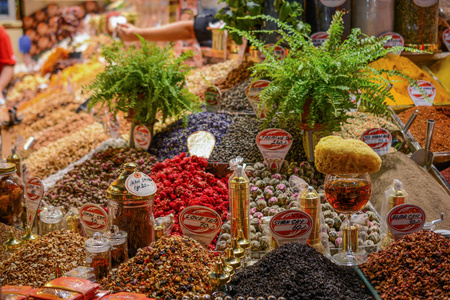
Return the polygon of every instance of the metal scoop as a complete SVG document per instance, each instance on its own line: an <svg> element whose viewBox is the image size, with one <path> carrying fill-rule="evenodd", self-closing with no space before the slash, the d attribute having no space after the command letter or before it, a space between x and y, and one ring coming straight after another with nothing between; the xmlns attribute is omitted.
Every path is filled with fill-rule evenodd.
<svg viewBox="0 0 450 300"><path fill-rule="evenodd" d="M416 110L412 115L406 124L403 130L402 131L398 130L392 132L392 147L393 147L397 150L402 152L406 152L406 147L405 149L407 139L406 135L416 118L420 111Z"/></svg>
<svg viewBox="0 0 450 300"><path fill-rule="evenodd" d="M428 171L434 159L434 155L430 150L434 128L435 122L434 120L428 120L427 123L426 135L425 140L425 149L420 149L414 153L411 157L411 159L415 161L419 166L423 167Z"/></svg>

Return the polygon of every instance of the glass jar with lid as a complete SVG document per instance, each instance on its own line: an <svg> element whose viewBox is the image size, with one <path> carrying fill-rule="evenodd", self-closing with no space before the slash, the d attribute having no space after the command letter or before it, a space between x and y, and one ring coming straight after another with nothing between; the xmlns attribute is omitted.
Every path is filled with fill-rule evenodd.
<svg viewBox="0 0 450 300"><path fill-rule="evenodd" d="M358 0L352 2L352 27L361 29L362 33L372 36L378 36L384 33L391 32L394 30L394 0Z"/></svg>
<svg viewBox="0 0 450 300"><path fill-rule="evenodd" d="M343 37L346 38L350 34L351 30L351 24L352 18L351 13L351 0L306 0L306 22L311 25L311 33L313 34L319 32L326 32L329 28L331 24L333 16L337 11L341 10L345 11L343 18L344 24L344 28Z"/></svg>
<svg viewBox="0 0 450 300"><path fill-rule="evenodd" d="M128 258L127 235L125 231L119 229L117 225L112 225L109 231L104 233L103 236L110 242L111 246L111 266L113 269L118 267L121 263L125 262Z"/></svg>
<svg viewBox="0 0 450 300"><path fill-rule="evenodd" d="M111 269L111 245L109 241L105 238L104 238L100 232L95 232L92 238L90 238L85 242L86 254L86 262L94 269L94 273L97 281L108 275Z"/></svg>
<svg viewBox="0 0 450 300"><path fill-rule="evenodd" d="M128 245L129 257L133 257L137 253L137 249L150 245L154 240L154 228L153 205L155 195L156 187L155 183L150 179L153 185L153 193L145 196L138 196L130 192L126 186L126 182L129 176L135 173L137 166L136 162L124 163L123 171L119 176L109 187L107 191L107 196L109 200L108 207L111 225L116 225L128 234Z"/></svg>
<svg viewBox="0 0 450 300"><path fill-rule="evenodd" d="M63 229L62 224L63 226L63 216L64 216L60 208L49 205L50 206L45 206L41 212L40 213L40 222L39 220L40 228L39 232L41 236L42 236L50 232L57 231Z"/></svg>
<svg viewBox="0 0 450 300"><path fill-rule="evenodd" d="M13 226L20 225L20 217L23 210L22 204L24 197L24 185L21 179L17 176L16 171L16 166L11 163L0 163L0 222L4 223L8 225Z"/></svg>

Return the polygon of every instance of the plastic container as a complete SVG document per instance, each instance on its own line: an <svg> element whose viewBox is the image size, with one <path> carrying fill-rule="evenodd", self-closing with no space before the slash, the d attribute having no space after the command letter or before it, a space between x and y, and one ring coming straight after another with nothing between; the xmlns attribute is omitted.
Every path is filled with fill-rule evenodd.
<svg viewBox="0 0 450 300"><path fill-rule="evenodd" d="M85 243L86 255L86 261L93 270L97 281L106 276L110 272L111 268L111 244L105 237L104 239L100 232L95 232L92 238L88 239Z"/></svg>
<svg viewBox="0 0 450 300"><path fill-rule="evenodd" d="M352 2L352 27L361 29L362 33L372 36L378 36L384 33L394 31L394 0L358 0Z"/></svg>
<svg viewBox="0 0 450 300"><path fill-rule="evenodd" d="M45 206L41 212L40 213L39 230L39 234L42 236L50 232L61 230L63 227L63 218L64 216L60 208L49 205L50 206Z"/></svg>
<svg viewBox="0 0 450 300"><path fill-rule="evenodd" d="M405 41L405 46L433 52L438 52L438 32L439 10L439 0L395 0L395 14L394 31L402 35Z"/></svg>
<svg viewBox="0 0 450 300"><path fill-rule="evenodd" d="M351 8L351 0L306 0L306 22L311 25L311 33L324 32L328 30L332 22L332 18L336 11L340 10L344 10L346 12L343 17L344 23L344 31L343 35L345 39L350 34L351 30L352 13Z"/></svg>
<svg viewBox="0 0 450 300"><path fill-rule="evenodd" d="M127 235L126 231L120 230L116 225L112 225L110 231L103 234L104 238L105 238L110 242L111 246L111 268L117 268L121 263L125 262L128 258Z"/></svg>
<svg viewBox="0 0 450 300"><path fill-rule="evenodd" d="M0 163L0 195L1 193L0 202L0 222L4 223L11 226L16 226L20 225L20 217L22 213L23 209L22 204L24 197L24 185L22 181L16 173L16 166L11 163Z"/></svg>

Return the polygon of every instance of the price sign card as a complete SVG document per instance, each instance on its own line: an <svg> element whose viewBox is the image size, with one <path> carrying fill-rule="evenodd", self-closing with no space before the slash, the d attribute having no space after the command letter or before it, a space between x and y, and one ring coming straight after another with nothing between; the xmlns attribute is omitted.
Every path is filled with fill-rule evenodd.
<svg viewBox="0 0 450 300"><path fill-rule="evenodd" d="M264 158L265 163L272 169L280 170L284 159L286 156L292 144L293 140L292 136L287 132L281 129L276 129L272 128L261 131L256 138L256 143L258 147Z"/></svg>
<svg viewBox="0 0 450 300"><path fill-rule="evenodd" d="M144 173L140 172L134 172L133 174L129 175L125 182L125 186L128 192L136 196L144 197L153 195L157 191L157 187L154 181L149 176Z"/></svg>
<svg viewBox="0 0 450 300"><path fill-rule="evenodd" d="M107 116L107 122L109 129L109 130L111 137L115 139L118 138L120 128L119 119L111 113L108 113Z"/></svg>
<svg viewBox="0 0 450 300"><path fill-rule="evenodd" d="M220 104L222 97L222 96L221 92L219 88L215 86L211 86L206 89L204 97L205 99L205 103L206 109L208 112L212 112L216 113L219 109Z"/></svg>
<svg viewBox="0 0 450 300"><path fill-rule="evenodd" d="M383 38L389 35L391 38L392 39L384 43L384 48L387 49L394 48L392 47L404 46L405 42L404 43L404 39L400 34L393 32L387 32L381 35L378 37ZM401 50L400 52L395 53L399 55L401 54Z"/></svg>
<svg viewBox="0 0 450 300"><path fill-rule="evenodd" d="M310 37L314 46L316 47L320 47L327 39L328 41L329 35L327 32L315 32L317 33L313 33Z"/></svg>
<svg viewBox="0 0 450 300"><path fill-rule="evenodd" d="M420 88L414 87L410 84L407 89L408 89L408 93L413 102L415 106L432 106L436 95L436 89L433 84L427 81L422 80L418 80L416 85ZM428 96L429 100L426 99L419 89L419 88Z"/></svg>
<svg viewBox="0 0 450 300"><path fill-rule="evenodd" d="M187 140L187 144L190 155L194 155L207 158L208 159L211 155L215 145L216 141L213 135L206 131L199 131L190 135Z"/></svg>
<svg viewBox="0 0 450 300"><path fill-rule="evenodd" d="M26 197L27 219L27 223L30 228L32 227L39 207L43 197L44 193L44 187L42 181L36 177L32 177L27 182L25 187Z"/></svg>
<svg viewBox="0 0 450 300"><path fill-rule="evenodd" d="M88 237L92 237L95 232L99 232L103 233L107 230L109 222L108 214L106 212L103 208L96 204L89 203L84 205L80 208L80 220L82 225L85 232Z"/></svg>
<svg viewBox="0 0 450 300"><path fill-rule="evenodd" d="M308 240L312 230L313 226L313 221L310 215L304 211L298 210L287 210L277 214L273 216L270 222L270 228L272 235L277 242L280 246L286 243L293 242L293 241L300 242L306 244Z"/></svg>
<svg viewBox="0 0 450 300"><path fill-rule="evenodd" d="M148 150L149 146L151 142L151 133L149 129L145 126L141 125L139 125L135 127L134 132L134 140L135 146L136 148L140 148L146 150Z"/></svg>
<svg viewBox="0 0 450 300"><path fill-rule="evenodd" d="M265 118L266 114L266 109L263 107L261 107L261 101L259 96L262 90L264 90L270 83L270 81L266 80L258 80L253 83L251 83L246 87L245 92L250 103L254 111L261 119ZM259 109L261 109L261 113L259 113Z"/></svg>
<svg viewBox="0 0 450 300"><path fill-rule="evenodd" d="M201 206L191 206L186 208L181 212L179 216L179 220L180 226L184 235L188 236L196 240L201 244L207 248L211 242L220 230L222 225L222 221L220 215L212 209L207 207Z"/></svg>
<svg viewBox="0 0 450 300"><path fill-rule="evenodd" d="M279 45L275 46L275 44L266 44L264 47L265 50L269 52L272 51L271 49L273 49L273 52L274 56L276 56L278 60L283 60L286 56L286 51L283 47ZM265 54L259 50L258 51L258 57L259 57L261 62L264 62L266 58Z"/></svg>
<svg viewBox="0 0 450 300"><path fill-rule="evenodd" d="M374 150L379 156L389 153L392 142L392 136L389 131L382 128L373 128L365 131L361 136L361 140Z"/></svg>
<svg viewBox="0 0 450 300"><path fill-rule="evenodd" d="M443 33L442 38L448 50L450 51L450 28L447 28Z"/></svg>
<svg viewBox="0 0 450 300"><path fill-rule="evenodd" d="M426 220L426 215L423 209L416 205L410 204L402 204L391 209L387 216L386 220L389 228L395 240L399 239L408 234L413 233L423 228Z"/></svg>

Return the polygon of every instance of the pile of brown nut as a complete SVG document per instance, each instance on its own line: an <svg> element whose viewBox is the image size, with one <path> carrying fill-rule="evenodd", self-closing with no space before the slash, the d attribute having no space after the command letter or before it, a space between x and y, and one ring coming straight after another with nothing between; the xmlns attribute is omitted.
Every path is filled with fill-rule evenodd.
<svg viewBox="0 0 450 300"><path fill-rule="evenodd" d="M0 281L2 285L28 285L34 287L40 287L54 277L56 268L60 267L62 274L84 264L85 258L85 253L84 246L85 238L71 231L63 230L61 231L55 231L29 242L17 251L10 255L10 257L0 263Z"/></svg>
<svg viewBox="0 0 450 300"><path fill-rule="evenodd" d="M208 275L212 268L214 257L213 253L208 251L197 242L191 238L179 236L162 237L159 241L146 248L139 249L135 257L120 265L118 269L114 269L109 275L100 282L103 288L115 292L128 292L145 293L149 298L164 299L180 299L185 296L191 299L196 295L202 295L208 292L211 288Z"/></svg>
<svg viewBox="0 0 450 300"><path fill-rule="evenodd" d="M5 249L2 245L8 240L8 236L11 230L12 230L14 236L18 239L19 239L23 236L24 232L21 230L11 226L9 226L3 223L0 223L0 261L4 260L6 257Z"/></svg>
<svg viewBox="0 0 450 300"><path fill-rule="evenodd" d="M429 231L422 230L418 232L408 235L388 246L387 249L370 255L368 261L360 267L363 272L383 299L447 299L450 294L450 240L439 234Z"/></svg>

